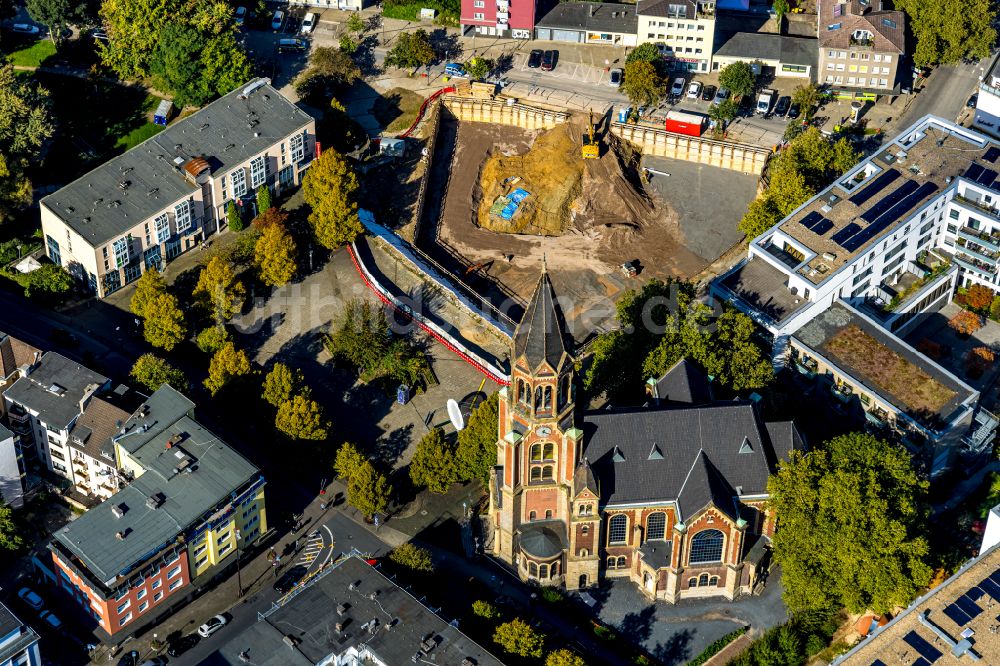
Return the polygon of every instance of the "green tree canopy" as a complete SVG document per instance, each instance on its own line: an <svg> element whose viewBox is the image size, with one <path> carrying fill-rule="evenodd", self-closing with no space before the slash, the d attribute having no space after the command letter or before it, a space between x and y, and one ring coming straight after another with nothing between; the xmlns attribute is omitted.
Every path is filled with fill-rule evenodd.
<svg viewBox="0 0 1000 666"><path fill-rule="evenodd" d="M55 122L52 112L50 95L48 90L37 84L31 77L17 77L11 64L2 64L0 68L0 151L11 166L23 166L23 161L35 158L40 148L55 133Z"/></svg>
<svg viewBox="0 0 1000 666"><path fill-rule="evenodd" d="M231 264L221 256L214 256L202 270L192 296L201 298L211 309L218 324L229 320L241 309L246 295L244 285L237 279Z"/></svg>
<svg viewBox="0 0 1000 666"><path fill-rule="evenodd" d="M626 64L633 62L640 61L648 62L655 65L664 59L655 43L647 42L636 46L626 57Z"/></svg>
<svg viewBox="0 0 1000 666"><path fill-rule="evenodd" d="M273 406L277 407L290 400L294 394L298 392L303 383L302 373L298 370L293 370L283 363L276 362L269 373L265 377L262 388L262 396L265 401Z"/></svg>
<svg viewBox="0 0 1000 666"><path fill-rule="evenodd" d="M353 475L363 464L367 462L367 458L360 452L356 445L350 442L344 442L338 450L334 462L334 470L338 479L348 481Z"/></svg>
<svg viewBox="0 0 1000 666"><path fill-rule="evenodd" d="M385 56L385 67L394 67L404 69L414 68L430 64L435 60L435 54L426 30L420 29L413 32L400 32L395 43Z"/></svg>
<svg viewBox="0 0 1000 666"><path fill-rule="evenodd" d="M654 106L664 95L664 83L653 64L645 60L634 60L631 62L627 62L624 69L624 75L621 85L621 89L634 105Z"/></svg>
<svg viewBox="0 0 1000 666"><path fill-rule="evenodd" d="M228 342L215 353L210 361L208 377L202 382L213 396L235 379L250 374L251 366L246 353L242 350L237 350L233 342Z"/></svg>
<svg viewBox="0 0 1000 666"><path fill-rule="evenodd" d="M451 485L458 480L454 451L446 440L443 430L439 428L432 428L419 442L409 468L409 475L414 484L418 486L424 486L433 492L442 494L447 492Z"/></svg>
<svg viewBox="0 0 1000 666"><path fill-rule="evenodd" d="M348 480L348 502L362 513L366 519L371 519L377 514L383 513L388 506L391 489L385 476L374 469L374 467L370 461L364 459L355 469Z"/></svg>
<svg viewBox="0 0 1000 666"><path fill-rule="evenodd" d="M21 282L25 296L29 298L40 297L44 298L66 293L73 287L73 278L64 267L46 262L39 268L27 274Z"/></svg>
<svg viewBox="0 0 1000 666"><path fill-rule="evenodd" d="M932 64L957 62L965 58L979 59L988 57L997 37L996 31L997 5L989 0L898 0L893 7L906 13L910 28L917 39L913 55L914 62L923 67Z"/></svg>
<svg viewBox="0 0 1000 666"><path fill-rule="evenodd" d="M226 208L226 223L231 231L242 231L245 227L240 209L234 201L229 201Z"/></svg>
<svg viewBox="0 0 1000 666"><path fill-rule="evenodd" d="M14 518L13 511L0 495L0 549L10 552L16 551L23 547L24 542Z"/></svg>
<svg viewBox="0 0 1000 666"><path fill-rule="evenodd" d="M713 104L709 107L708 114L711 119L723 124L730 122L738 115L738 105L731 96L718 104Z"/></svg>
<svg viewBox="0 0 1000 666"><path fill-rule="evenodd" d="M489 620L499 617L499 612L493 604L485 600L475 600L472 605L472 611L477 616Z"/></svg>
<svg viewBox="0 0 1000 666"><path fill-rule="evenodd" d="M389 557L391 561L398 565L420 573L433 573L434 569L433 561L430 551L425 548L417 546L411 542L405 542L391 551Z"/></svg>
<svg viewBox="0 0 1000 666"><path fill-rule="evenodd" d="M272 197L270 188L265 184L258 187L255 194L258 216L272 207Z"/></svg>
<svg viewBox="0 0 1000 666"><path fill-rule="evenodd" d="M523 657L541 658L544 652L544 636L522 620L517 618L509 622L499 625L495 630L493 640L508 653Z"/></svg>
<svg viewBox="0 0 1000 666"><path fill-rule="evenodd" d="M812 83L797 86L792 96L793 103L798 104L804 121L810 121L814 115L816 110L822 99L822 92L818 86Z"/></svg>
<svg viewBox="0 0 1000 666"><path fill-rule="evenodd" d="M157 88L173 92L175 103L180 107L188 105L201 106L211 95L201 76L202 67L200 61L200 56L203 45L202 35L192 26L182 23L175 23L166 26L161 32L159 42L152 55L149 68Z"/></svg>
<svg viewBox="0 0 1000 666"><path fill-rule="evenodd" d="M455 457L459 479L464 481L478 479L487 483L490 472L497 463L498 416L499 393L494 393L475 408L469 418L465 428L459 432Z"/></svg>
<svg viewBox="0 0 1000 666"><path fill-rule="evenodd" d="M489 73L493 66L492 61L486 59L480 56L475 56L465 64L465 68L470 77L475 80L480 80L486 77Z"/></svg>
<svg viewBox="0 0 1000 666"><path fill-rule="evenodd" d="M187 327L184 317L176 297L168 293L160 293L152 296L144 306L144 337L151 345L170 351L178 344L183 341L187 334Z"/></svg>
<svg viewBox="0 0 1000 666"><path fill-rule="evenodd" d="M261 282L270 286L282 286L288 283L294 277L296 270L296 259L297 249L295 241L282 224L268 224L262 231L256 243L254 255L254 260Z"/></svg>
<svg viewBox="0 0 1000 666"><path fill-rule="evenodd" d="M186 0L102 0L100 11L101 20L109 36L109 41L98 41L97 46L103 62L122 78L128 80L148 76L150 59L159 41L161 33L168 25L175 24L185 16Z"/></svg>
<svg viewBox="0 0 1000 666"><path fill-rule="evenodd" d="M325 418L321 406L307 394L298 394L280 404L275 419L275 428L292 439L316 441L322 441L326 439L329 431L329 423Z"/></svg>
<svg viewBox="0 0 1000 666"><path fill-rule="evenodd" d="M32 203L32 186L23 169L19 163L11 161L0 152L0 223L10 220L21 210Z"/></svg>
<svg viewBox="0 0 1000 666"><path fill-rule="evenodd" d="M184 373L163 359L151 353L145 353L137 359L130 372L130 376L139 384L152 392L157 390L165 383L177 390L183 392L188 389L188 382Z"/></svg>
<svg viewBox="0 0 1000 666"><path fill-rule="evenodd" d="M25 7L32 19L48 28L50 39L57 44L62 40L62 33L69 25L86 20L88 11L88 2L84 0L26 0Z"/></svg>
<svg viewBox="0 0 1000 666"><path fill-rule="evenodd" d="M308 219L318 243L327 249L335 249L353 241L363 230L358 214L357 196L358 184L357 178L352 168L337 151L327 148L312 164L303 179L302 188L303 196L310 209Z"/></svg>
<svg viewBox="0 0 1000 666"><path fill-rule="evenodd" d="M908 453L902 448L861 432L836 437L810 453L793 452L790 462L783 463L768 483L770 509L777 515L778 524L773 543L776 562L781 565L785 602L792 611L845 606L852 613L870 609L885 613L897 606L906 606L920 589L930 582L932 571L927 562L928 545L922 531L925 520L924 500L928 484L915 473Z"/></svg>
<svg viewBox="0 0 1000 666"><path fill-rule="evenodd" d="M581 657L568 649L563 648L549 653L546 658L545 666L586 666L585 660Z"/></svg>
<svg viewBox="0 0 1000 666"><path fill-rule="evenodd" d="M196 346L203 352L212 355L232 339L230 334L224 324L217 324L204 329L197 334L196 339Z"/></svg>
<svg viewBox="0 0 1000 666"><path fill-rule="evenodd" d="M719 73L719 85L728 89L734 98L740 98L752 94L755 86L755 78L750 62L744 61L736 61L722 67Z"/></svg>
<svg viewBox="0 0 1000 666"><path fill-rule="evenodd" d="M309 99L331 94L338 88L348 87L361 77L361 70L352 58L349 52L340 47L325 46L315 48L310 55L308 67L296 78L295 83L296 92L300 97Z"/></svg>
<svg viewBox="0 0 1000 666"><path fill-rule="evenodd" d="M155 297L167 292L167 285L165 280L160 272L154 268L148 268L140 277L136 283L135 290L130 302L130 309L132 313L139 317L145 317L146 308L148 303Z"/></svg>
<svg viewBox="0 0 1000 666"><path fill-rule="evenodd" d="M385 334L390 327L382 305L369 300L352 299L345 305L344 314L327 340L327 348L338 359L349 363L360 369L362 380L366 382L387 379L414 385L429 366L425 354L407 339Z"/></svg>
<svg viewBox="0 0 1000 666"><path fill-rule="evenodd" d="M774 0L772 6L772 10L775 14L779 30L780 33L782 21L784 16L789 13L791 9L788 0Z"/></svg>

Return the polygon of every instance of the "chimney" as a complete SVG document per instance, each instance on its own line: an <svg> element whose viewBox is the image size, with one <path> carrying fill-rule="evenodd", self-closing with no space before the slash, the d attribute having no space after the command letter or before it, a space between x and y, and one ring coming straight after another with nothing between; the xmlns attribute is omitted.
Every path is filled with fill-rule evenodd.
<svg viewBox="0 0 1000 666"><path fill-rule="evenodd" d="M593 17L595 13L595 7L592 3L589 7L589 17Z"/></svg>
<svg viewBox="0 0 1000 666"><path fill-rule="evenodd" d="M125 538L125 533L122 531L118 531L115 536L117 540L123 541Z"/></svg>
<svg viewBox="0 0 1000 666"><path fill-rule="evenodd" d="M79 409L80 413L83 413L91 397L97 392L100 387L97 383L92 383L87 385L79 402Z"/></svg>

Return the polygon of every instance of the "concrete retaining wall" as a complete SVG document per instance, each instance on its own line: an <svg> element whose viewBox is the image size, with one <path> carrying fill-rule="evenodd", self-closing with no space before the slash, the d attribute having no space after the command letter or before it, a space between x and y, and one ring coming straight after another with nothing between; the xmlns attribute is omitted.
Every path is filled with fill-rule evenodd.
<svg viewBox="0 0 1000 666"><path fill-rule="evenodd" d="M568 114L520 104L508 104L504 101L446 95L441 98L444 105L459 121L482 122L515 126L526 129L550 129L568 120Z"/></svg>
<svg viewBox="0 0 1000 666"><path fill-rule="evenodd" d="M610 127L613 134L637 146L642 153L710 165L747 173L761 174L769 156L769 151L761 147L676 134L662 129L614 122Z"/></svg>

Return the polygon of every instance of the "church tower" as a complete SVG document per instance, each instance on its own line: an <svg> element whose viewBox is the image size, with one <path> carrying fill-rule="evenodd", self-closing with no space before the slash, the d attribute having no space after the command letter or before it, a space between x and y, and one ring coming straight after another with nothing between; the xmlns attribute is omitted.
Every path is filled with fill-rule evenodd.
<svg viewBox="0 0 1000 666"><path fill-rule="evenodd" d="M544 267L512 342L510 385L502 390L499 408L498 465L490 485L491 516L494 522L493 555L517 568L522 580L530 579L544 585L559 585L565 581L570 543L569 532L575 493L574 482L582 451L582 431L575 427L574 414L575 389L574 362L567 344L563 321L547 271Z"/></svg>

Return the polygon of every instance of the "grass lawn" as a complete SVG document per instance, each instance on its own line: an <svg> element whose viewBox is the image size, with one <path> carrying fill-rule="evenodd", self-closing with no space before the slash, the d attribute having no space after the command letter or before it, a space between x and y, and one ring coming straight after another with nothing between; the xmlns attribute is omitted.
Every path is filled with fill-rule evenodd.
<svg viewBox="0 0 1000 666"><path fill-rule="evenodd" d="M403 88L395 88L386 92L376 100L372 112L377 121L384 127L386 133L402 132L409 128L416 118L424 99L421 95Z"/></svg>
<svg viewBox="0 0 1000 666"><path fill-rule="evenodd" d="M915 411L935 414L946 404L957 395L955 391L940 383L925 372L857 327L853 325L840 330L823 345L836 359L840 359L888 394L898 399L907 407Z"/></svg>
<svg viewBox="0 0 1000 666"><path fill-rule="evenodd" d="M42 65L45 60L56 54L56 48L50 39L40 39L32 42L17 41L5 46L3 50L11 63L15 66L38 67Z"/></svg>
<svg viewBox="0 0 1000 666"><path fill-rule="evenodd" d="M123 151L128 150L165 129L163 126L152 123L146 123L118 139L115 146Z"/></svg>

